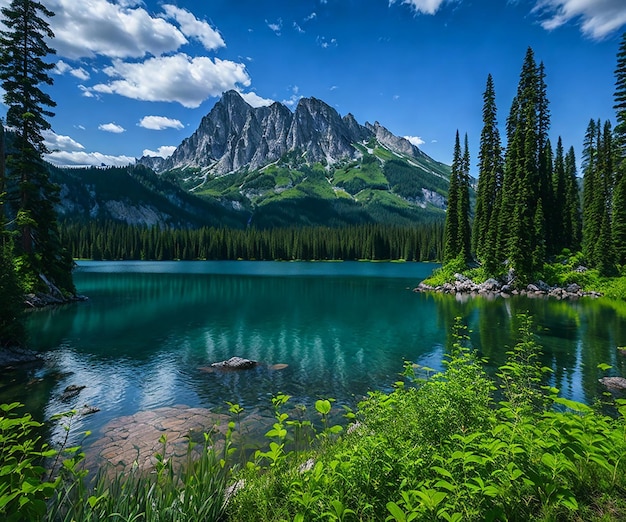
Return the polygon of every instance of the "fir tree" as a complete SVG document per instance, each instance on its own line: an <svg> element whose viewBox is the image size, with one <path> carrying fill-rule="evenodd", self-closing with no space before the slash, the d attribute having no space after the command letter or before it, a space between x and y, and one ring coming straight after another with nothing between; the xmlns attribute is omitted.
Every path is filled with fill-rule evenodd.
<svg viewBox="0 0 626 522"><path fill-rule="evenodd" d="M596 240L599 236L602 222L602 215L598 215L595 203L596 199L596 192L602 190L596 181L597 170L596 166L598 153L596 144L597 128L595 120L591 119L589 123L584 137L582 158L583 178L582 226L582 253L589 263L593 263L595 259L595 254Z"/></svg>
<svg viewBox="0 0 626 522"><path fill-rule="evenodd" d="M25 277L35 284L38 276L53 281L67 291L74 291L71 275L72 261L62 249L58 239L58 229L54 206L57 193L49 178L42 156L46 151L43 132L52 128L47 120L55 114L49 110L57 104L39 86L53 84L49 71L55 66L44 59L55 51L47 45L46 40L55 37L46 19L55 14L39 2L28 0L12 0L9 6L1 9L5 30L0 31L0 79L4 92L4 100L8 108L5 122L15 130L15 144L9 152L7 169L18 189L17 194L12 203L20 233L17 253L21 258Z"/></svg>
<svg viewBox="0 0 626 522"><path fill-rule="evenodd" d="M456 258L461 252L461 246L459 243L459 211L461 204L459 197L463 163L459 134L458 129L456 135L448 196L444 229L444 249L443 262L446 263Z"/></svg>
<svg viewBox="0 0 626 522"><path fill-rule="evenodd" d="M471 229L469 220L470 208L470 156L467 132L464 138L464 147L458 187L459 191L458 226L458 240L459 254L468 262L471 258Z"/></svg>
<svg viewBox="0 0 626 522"><path fill-rule="evenodd" d="M582 218L580 204L579 186L576 165L576 158L574 148L571 146L565 158L566 203L564 211L565 215L564 227L565 229L565 247L575 251L581 249L582 237Z"/></svg>
<svg viewBox="0 0 626 522"><path fill-rule="evenodd" d="M483 127L480 139L478 184L475 214L473 227L472 244L476 256L484 265L488 273L494 274L496 270L497 215L500 204L503 172L501 139L497 125L497 112L493 79L490 73L487 79L486 88L483 97Z"/></svg>
<svg viewBox="0 0 626 522"><path fill-rule="evenodd" d="M617 155L619 159L620 163L626 161L626 31L622 36L621 43L617 55L617 63L615 71L615 79L614 106L616 113L616 119L615 134Z"/></svg>
<svg viewBox="0 0 626 522"><path fill-rule="evenodd" d="M553 214L553 221L548 222L552 232L552 238L553 252L559 252L564 248L569 246L571 242L571 216L567 208L567 184L564 153L562 140L559 135L555 152L554 168L552 180L554 197L553 202L554 209Z"/></svg>
<svg viewBox="0 0 626 522"><path fill-rule="evenodd" d="M621 265L626 264L626 175L622 172L619 180L614 189L612 205L613 209L612 222L612 239L616 262Z"/></svg>

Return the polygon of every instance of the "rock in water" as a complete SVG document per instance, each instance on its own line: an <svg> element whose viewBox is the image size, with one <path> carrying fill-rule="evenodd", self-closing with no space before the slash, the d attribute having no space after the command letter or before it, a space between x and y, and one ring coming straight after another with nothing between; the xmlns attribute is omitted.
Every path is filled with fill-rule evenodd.
<svg viewBox="0 0 626 522"><path fill-rule="evenodd" d="M238 370L249 369L255 367L258 363L255 361L250 360L235 356L227 360L219 362L213 363L210 365L215 368L228 369Z"/></svg>
<svg viewBox="0 0 626 522"><path fill-rule="evenodd" d="M626 378L620 377L605 377L598 380L608 388L619 389L626 390Z"/></svg>

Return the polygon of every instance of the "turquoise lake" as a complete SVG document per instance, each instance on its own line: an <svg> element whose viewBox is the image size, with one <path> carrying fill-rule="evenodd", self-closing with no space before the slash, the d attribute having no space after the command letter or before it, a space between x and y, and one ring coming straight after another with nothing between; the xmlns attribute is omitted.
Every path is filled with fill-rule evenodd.
<svg viewBox="0 0 626 522"><path fill-rule="evenodd" d="M238 403L247 411L270 415L272 396L280 392L291 395L293 404L311 405L318 398L335 398L337 405L355 406L372 389L390 390L406 360L440 370L454 318L460 316L471 330L471 343L487 361L491 373L505 361L505 351L515 343L516 315L526 311L534 317L544 351L543 363L553 369L551 384L561 389L565 397L591 403L605 391L597 380L604 375L626 375L626 362L615 348L626 344L626 322L619 309L602 300L585 299L569 302L518 297L491 299L418 294L411 290L437 266L423 263L177 262L80 262L74 276L79 293L89 296L89 302L29 313L28 324L32 348L46 354L47 366L17 377L11 373L0 388L0 401L24 401L35 415L43 418L87 403L101 411L75 419L73 429L97 431L113 418L163 406L182 404L226 411L226 401ZM207 365L236 355L261 362L258 368L239 372L206 372ZM70 384L86 386L75 399L61 400L62 391ZM614 366L606 373L597 368L599 362ZM271 369L273 364L286 364L283 370Z"/></svg>

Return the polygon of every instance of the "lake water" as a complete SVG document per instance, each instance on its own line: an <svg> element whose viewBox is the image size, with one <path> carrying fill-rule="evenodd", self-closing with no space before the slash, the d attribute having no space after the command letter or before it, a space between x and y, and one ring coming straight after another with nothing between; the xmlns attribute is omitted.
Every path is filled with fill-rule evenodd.
<svg viewBox="0 0 626 522"><path fill-rule="evenodd" d="M103 426L114 418L160 407L182 404L226 411L226 401L237 402L247 410L269 415L271 397L280 392L293 396L292 403L310 405L319 398L335 398L337 405L355 406L371 389L391 389L406 360L439 369L455 317L460 316L470 326L472 345L488 360L490 372L505 361L505 351L514 344L515 315L529 311L540 328L539 341L545 350L544 363L554 370L552 384L560 388L564 396L589 403L604 392L597 379L607 374L596 367L600 362L613 365L608 375L626 375L626 364L615 348L626 343L624 311L602 300L586 299L570 302L520 297L494 300L419 294L411 291L436 265L419 263L179 262L80 262L74 277L79 292L89 296L88 302L30 313L28 323L32 348L45 353L49 363L42 369L12 377L0 387L0 401L21 400L39 417L48 418L53 414L86 404L100 408L100 412L76 419L74 430L93 430L95 439ZM239 372L205 372L207 365L236 355L261 362L257 369ZM62 401L62 391L70 384L86 386L75 399ZM286 364L283 370L271 369L273 364Z"/></svg>

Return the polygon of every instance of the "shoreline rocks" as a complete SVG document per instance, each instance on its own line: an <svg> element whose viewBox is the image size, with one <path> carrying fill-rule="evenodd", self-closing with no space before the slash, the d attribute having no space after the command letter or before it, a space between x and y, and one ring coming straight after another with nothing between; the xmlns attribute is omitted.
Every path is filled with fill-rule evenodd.
<svg viewBox="0 0 626 522"><path fill-rule="evenodd" d="M585 292L578 284L573 283L563 287L551 286L542 281L532 283L521 289L516 288L508 282L502 282L492 278L480 284L476 283L464 275L456 273L454 282L449 282L439 286L431 286L421 282L413 291L418 292L433 292L457 295L477 295L489 297L502 297L506 298L516 295L531 297L551 297L559 300L576 299L583 297L597 298L603 295L597 292Z"/></svg>
<svg viewBox="0 0 626 522"><path fill-rule="evenodd" d="M40 292L27 294L24 297L24 304L26 309L39 309L51 306L62 305L71 303L88 301L88 297L81 295L75 295L68 297L61 297Z"/></svg>

